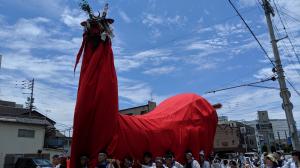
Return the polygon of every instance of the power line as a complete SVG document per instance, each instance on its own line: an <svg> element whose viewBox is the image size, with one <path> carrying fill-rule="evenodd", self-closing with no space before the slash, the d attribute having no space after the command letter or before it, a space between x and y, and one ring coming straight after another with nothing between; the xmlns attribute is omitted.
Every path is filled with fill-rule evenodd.
<svg viewBox="0 0 300 168"><path fill-rule="evenodd" d="M284 14L295 21L296 21L300 23L300 20L290 15L289 14L282 11L280 12L283 14Z"/></svg>
<svg viewBox="0 0 300 168"><path fill-rule="evenodd" d="M287 11L287 12L280 11L282 12L282 13L288 16L296 21L300 23L300 20L294 17L287 13L294 13L290 11L283 7L280 8L283 9ZM294 15L296 15L295 12ZM300 17L300 16L299 15L299 17Z"/></svg>
<svg viewBox="0 0 300 168"><path fill-rule="evenodd" d="M231 5L234 9L238 15L244 23L250 32L257 42L264 53L265 55L273 66L274 68L275 66L275 65L271 58L270 57L267 52L262 45L256 36L247 23L241 15L239 11L238 10L231 1L232 0L228 0Z"/></svg>
<svg viewBox="0 0 300 168"><path fill-rule="evenodd" d="M300 95L300 93L290 81L291 80L288 80L287 76L286 79L289 84L296 93L299 97Z"/></svg>
<svg viewBox="0 0 300 168"><path fill-rule="evenodd" d="M273 0L274 5L277 13L279 17L281 23L285 32L289 42L298 61L299 65L300 64L300 60L299 56L296 51L294 45L289 37L289 35L287 31L284 23L283 22L280 14L276 4L275 1L276 0Z"/></svg>
<svg viewBox="0 0 300 168"><path fill-rule="evenodd" d="M266 82L271 80L274 81L276 80L276 77L274 76L264 79L262 79L259 81L245 84L237 85L238 86L233 86L225 88L213 90L205 92L206 94L210 93L214 93L227 90L233 89L241 87L250 86L255 86L253 87L257 86L255 84Z"/></svg>
<svg viewBox="0 0 300 168"><path fill-rule="evenodd" d="M275 0L273 0L276 11L280 19L280 21L282 25L284 30L285 30L286 36L287 36L289 40L291 45L292 45L292 43L290 39L286 30L285 24L283 22L279 13L279 11L275 2ZM300 93L288 78L286 73L285 72L286 78L286 80L288 83L296 93L299 97L300 95ZM285 49L287 53L287 54L292 55L289 52L289 51L284 41L282 41L284 45ZM277 27L274 23L274 27L278 37L279 33L279 32ZM293 47L294 52L297 57L299 63L299 58L297 54L294 49ZM287 59L290 63L291 64L296 65L288 59ZM296 70L295 70L299 76L300 76L300 73Z"/></svg>
<svg viewBox="0 0 300 168"><path fill-rule="evenodd" d="M280 88L275 87L263 86L259 85L249 84L248 86L260 88L271 89L279 90Z"/></svg>
<svg viewBox="0 0 300 168"><path fill-rule="evenodd" d="M287 46L284 40L282 40L283 46L283 51L287 52L285 53L287 56L287 57L286 57L288 61L291 65L295 65L295 63L294 63L290 60L288 59L288 55L291 57L292 57L292 53L291 55L290 51ZM278 29L276 25L274 23L273 27L277 36L279 36L279 34L280 34ZM296 70L295 70L299 76L300 78L300 72L299 72Z"/></svg>

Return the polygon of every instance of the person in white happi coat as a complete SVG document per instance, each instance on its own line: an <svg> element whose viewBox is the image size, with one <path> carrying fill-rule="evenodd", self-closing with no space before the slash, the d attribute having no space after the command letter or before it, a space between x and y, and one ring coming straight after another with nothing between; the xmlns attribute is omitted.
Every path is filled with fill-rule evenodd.
<svg viewBox="0 0 300 168"><path fill-rule="evenodd" d="M210 168L210 163L206 160L205 159L205 154L203 150L202 149L199 153L199 163L201 167L202 168Z"/></svg>
<svg viewBox="0 0 300 168"><path fill-rule="evenodd" d="M95 168L114 168L113 163L114 162L116 161L113 159L107 159L107 152L105 151L101 151L100 153L99 151L98 158L98 163Z"/></svg>
<svg viewBox="0 0 300 168"><path fill-rule="evenodd" d="M187 168L201 168L201 167L197 160L195 160L191 152L190 153L189 151L185 153L186 161L186 163L184 167Z"/></svg>
<svg viewBox="0 0 300 168"><path fill-rule="evenodd" d="M170 168L183 168L183 164L182 166L179 162L176 161L172 152L167 152L165 156L165 167Z"/></svg>
<svg viewBox="0 0 300 168"><path fill-rule="evenodd" d="M164 163L164 161L162 157L156 157L155 162L155 166L153 167L158 168L165 168Z"/></svg>
<svg viewBox="0 0 300 168"><path fill-rule="evenodd" d="M138 161L138 164L143 168L151 168L155 167L155 164L152 160L152 153L150 152L145 152L144 154L143 163L139 163Z"/></svg>
<svg viewBox="0 0 300 168"><path fill-rule="evenodd" d="M285 164L282 168L299 168L300 166L300 151L293 151L292 154L292 159L291 159L287 162Z"/></svg>

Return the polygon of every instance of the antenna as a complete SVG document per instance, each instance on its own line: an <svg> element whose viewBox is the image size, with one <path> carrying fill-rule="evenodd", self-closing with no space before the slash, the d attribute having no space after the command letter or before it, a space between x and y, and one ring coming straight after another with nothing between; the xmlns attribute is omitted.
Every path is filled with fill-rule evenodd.
<svg viewBox="0 0 300 168"><path fill-rule="evenodd" d="M150 101L153 102L154 101L153 96L153 92L151 90L150 97Z"/></svg>

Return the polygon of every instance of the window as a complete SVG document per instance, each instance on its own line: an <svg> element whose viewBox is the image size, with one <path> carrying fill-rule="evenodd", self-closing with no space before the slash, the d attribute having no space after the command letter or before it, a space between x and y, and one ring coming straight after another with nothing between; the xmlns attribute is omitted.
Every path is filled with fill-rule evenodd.
<svg viewBox="0 0 300 168"><path fill-rule="evenodd" d="M35 134L35 131L33 130L22 129L18 129L18 137L19 137L34 138Z"/></svg>

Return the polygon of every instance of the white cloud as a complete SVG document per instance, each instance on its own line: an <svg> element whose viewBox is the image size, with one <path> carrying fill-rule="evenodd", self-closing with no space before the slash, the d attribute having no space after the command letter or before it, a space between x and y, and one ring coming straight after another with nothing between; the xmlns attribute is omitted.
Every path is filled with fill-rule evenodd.
<svg viewBox="0 0 300 168"><path fill-rule="evenodd" d="M188 50L206 50L212 47L209 43L206 43L202 41L197 41L199 42L195 42L191 44L190 44L185 48Z"/></svg>
<svg viewBox="0 0 300 168"><path fill-rule="evenodd" d="M295 14L299 14L297 15L300 16L300 1L298 0L288 0L290 1L282 0L278 0L279 6L284 8L291 12ZM284 11L287 12L286 10Z"/></svg>
<svg viewBox="0 0 300 168"><path fill-rule="evenodd" d="M35 104L42 113L46 110L50 110L52 111L49 116L59 122L65 122L72 124L73 112L77 82L78 77L75 78L73 72L73 65L76 52L80 46L81 38L71 37L66 33L62 32L61 28L55 24L50 19L39 17L28 19L21 18L11 25L6 23L0 25L0 32L2 52L3 58L1 73L1 81L1 88L8 88L6 89L1 89L2 99L14 101L23 104L26 99L26 95L23 95L21 90L15 87L15 82L35 78L36 82L34 93L36 104Z"/></svg>
<svg viewBox="0 0 300 168"><path fill-rule="evenodd" d="M44 37L48 36L49 33L52 33L46 31L44 26L42 25L50 22L50 20L49 19L40 17L36 17L38 18L26 19L22 18L17 21L14 25L7 25L6 23L2 23L0 31L0 37L4 38L8 38L9 37L10 39L6 39L7 41L11 39L16 40L21 39L23 40L24 39L30 40L35 38ZM1 21L4 22L4 21L5 20Z"/></svg>
<svg viewBox="0 0 300 168"><path fill-rule="evenodd" d="M223 107L217 112L220 114L229 116L229 119L234 120L239 120L243 119L248 120L253 120L257 119L257 110L267 110L269 113L269 117L273 119L285 118L285 114L281 107L282 100L279 95L279 90L263 89L254 89L249 87L247 88L243 88L226 91L222 92L218 92L214 94L206 95L206 96L210 102L216 103L218 102L223 104ZM300 104L295 100L297 99L292 98L292 102L294 103L294 117L297 123L298 127L300 126L300 114L296 112L300 109Z"/></svg>
<svg viewBox="0 0 300 168"><path fill-rule="evenodd" d="M131 59L128 57L119 57L115 59L115 62L117 70L121 72L124 71L128 71L134 68L137 68L141 66L142 64L142 62L132 59Z"/></svg>
<svg viewBox="0 0 300 168"><path fill-rule="evenodd" d="M143 104L148 101L152 99L158 103L166 98L168 96L162 96L155 94L151 87L148 84L141 81L134 80L120 77L118 78L119 84L119 94L120 98L127 100L128 100L134 103L134 105L138 105Z"/></svg>
<svg viewBox="0 0 300 168"><path fill-rule="evenodd" d="M172 58L170 58L171 51L164 49L154 49L152 50L147 50L138 52L135 54L131 56L120 56L116 57L115 61L116 65L118 71L122 72L123 71L128 71L132 69L138 68L143 65L145 64L158 65L162 64L163 62L168 60Z"/></svg>
<svg viewBox="0 0 300 168"><path fill-rule="evenodd" d="M215 38L213 39L201 40L197 40L193 42L192 42L186 46L186 50L200 50L202 53L202 55L207 55L224 51L224 49L226 49L229 44L228 40L225 38Z"/></svg>
<svg viewBox="0 0 300 168"><path fill-rule="evenodd" d="M156 16L152 14L146 14L146 15L142 21L142 23L147 25L150 26L156 25L158 24L162 24L163 22L163 18L159 16Z"/></svg>
<svg viewBox="0 0 300 168"><path fill-rule="evenodd" d="M173 66L166 66L164 67L152 68L143 72L145 74L157 76L156 75L168 74L175 71L177 69Z"/></svg>
<svg viewBox="0 0 300 168"><path fill-rule="evenodd" d="M165 28L172 29L184 26L188 19L186 18L188 17L178 15L170 16L166 15L166 14L163 16L156 15L149 13L145 13L142 19L142 23L149 27L150 29L150 38L155 39L156 39L161 36L161 28Z"/></svg>
<svg viewBox="0 0 300 168"><path fill-rule="evenodd" d="M62 14L61 15L61 21L68 26L74 28L81 28L80 24L81 22L86 20L87 18L87 16L83 13L84 12L76 9L72 9L72 10L68 8L65 8Z"/></svg>
<svg viewBox="0 0 300 168"><path fill-rule="evenodd" d="M180 26L184 25L187 20L188 20L187 17L178 15L170 16L165 15L163 16L156 15L148 13L146 15L145 13L142 23L150 27L157 26L157 25L164 26L172 26L177 25L175 26Z"/></svg>
<svg viewBox="0 0 300 168"><path fill-rule="evenodd" d="M1 5L10 7L13 6L15 10L21 8L23 11L28 12L28 13L33 11L38 13L43 16L55 17L60 15L66 5L67 1L65 0L46 1L36 0L25 0L27 1L21 0L16 0L12 1L1 1Z"/></svg>
<svg viewBox="0 0 300 168"><path fill-rule="evenodd" d="M123 11L120 10L119 13L124 22L129 23L131 23L132 22L130 17Z"/></svg>
<svg viewBox="0 0 300 168"><path fill-rule="evenodd" d="M254 74L254 77L258 79L264 79L269 77L273 75L274 73L273 74L272 69L270 66L269 68L265 68L261 69L256 73L258 74Z"/></svg>
<svg viewBox="0 0 300 168"><path fill-rule="evenodd" d="M39 17L35 18L27 19L21 18L14 24L10 25L6 23L0 25L0 36L3 40L0 41L1 46L9 49L18 51L23 50L21 51L26 51L34 49L50 49L53 51L58 51L62 52L75 54L75 49L79 48L81 42L81 38L76 37L69 39L64 32L60 30L59 26L57 26L50 20L46 18Z"/></svg>
<svg viewBox="0 0 300 168"><path fill-rule="evenodd" d="M158 28L153 28L151 31L151 37L149 38L155 39L161 36L162 33L161 32Z"/></svg>
<svg viewBox="0 0 300 168"><path fill-rule="evenodd" d="M204 63L197 67L196 70L203 70L216 69L217 67L217 63L215 62L207 62L209 63Z"/></svg>
<svg viewBox="0 0 300 168"><path fill-rule="evenodd" d="M224 24L219 24L214 26L216 32L221 36L227 36L240 33L246 32L244 25L240 24L242 23L236 24L232 24L226 23Z"/></svg>
<svg viewBox="0 0 300 168"><path fill-rule="evenodd" d="M167 56L171 55L170 54L170 51L169 50L161 49L150 49L152 50L148 50L139 52L132 57L139 59L150 58L158 57Z"/></svg>
<svg viewBox="0 0 300 168"><path fill-rule="evenodd" d="M241 0L239 1L241 6L244 7L249 7L253 6L257 3L256 0Z"/></svg>

